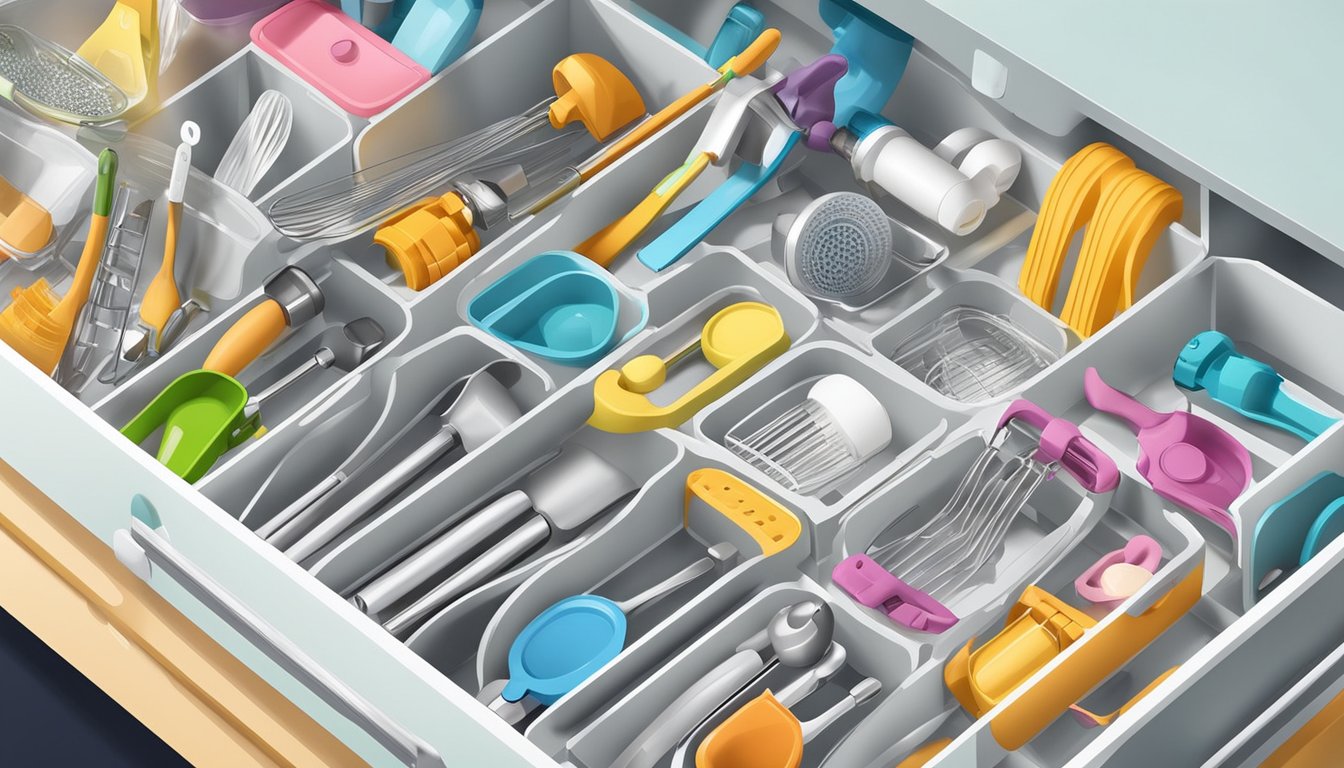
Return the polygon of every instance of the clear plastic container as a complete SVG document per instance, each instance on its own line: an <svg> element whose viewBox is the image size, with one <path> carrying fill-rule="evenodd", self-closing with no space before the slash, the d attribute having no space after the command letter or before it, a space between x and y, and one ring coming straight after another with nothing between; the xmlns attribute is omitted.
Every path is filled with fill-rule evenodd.
<svg viewBox="0 0 1344 768"><path fill-rule="evenodd" d="M96 169L96 160L93 154L57 130L28 121L8 108L0 107L0 260L8 257L31 270L58 252L78 228L88 210Z"/></svg>

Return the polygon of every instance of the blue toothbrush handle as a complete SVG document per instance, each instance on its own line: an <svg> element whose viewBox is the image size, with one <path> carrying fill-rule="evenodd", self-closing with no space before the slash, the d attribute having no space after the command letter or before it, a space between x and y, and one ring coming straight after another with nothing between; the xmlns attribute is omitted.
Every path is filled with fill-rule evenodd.
<svg viewBox="0 0 1344 768"><path fill-rule="evenodd" d="M391 41L393 45L431 73L436 74L465 52L474 33L482 11L483 0L415 0Z"/></svg>
<svg viewBox="0 0 1344 768"><path fill-rule="evenodd" d="M777 173L784 161L801 139L801 132L793 132L771 161L765 166L744 164L724 182L678 221L637 253L639 261L655 272L661 272L678 261L725 219L761 189L769 179Z"/></svg>

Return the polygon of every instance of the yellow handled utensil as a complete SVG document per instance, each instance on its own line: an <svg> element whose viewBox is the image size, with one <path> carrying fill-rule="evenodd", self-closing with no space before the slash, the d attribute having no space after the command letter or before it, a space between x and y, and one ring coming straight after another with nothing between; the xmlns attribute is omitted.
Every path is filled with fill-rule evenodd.
<svg viewBox="0 0 1344 768"><path fill-rule="evenodd" d="M68 342L76 320L89 296L94 276L105 245L113 199L118 160L116 153L109 148L100 153L93 209L89 230L71 287L59 301L44 278L25 289L14 289L12 302L0 315L0 339L45 373L49 374L55 369Z"/></svg>
<svg viewBox="0 0 1344 768"><path fill-rule="evenodd" d="M594 411L588 423L598 429L618 433L630 433L677 426L706 406L741 383L788 348L791 343L778 310L760 302L740 302L721 309L705 323L698 340L666 359L653 355L642 355L629 361L618 370L610 370L600 374L594 385ZM716 370L669 405L656 406L647 396L665 383L668 371L699 351Z"/></svg>
<svg viewBox="0 0 1344 768"><path fill-rule="evenodd" d="M110 14L88 39L76 51L77 55L100 71L126 95L128 108L151 98L156 88L159 66L159 21L157 0L118 0Z"/></svg>
<svg viewBox="0 0 1344 768"><path fill-rule="evenodd" d="M717 162L717 158L710 152L700 152L693 155L683 165L663 179L644 200L629 212L602 229L574 249L604 268L656 220L679 195L713 162Z"/></svg>
<svg viewBox="0 0 1344 768"><path fill-rule="evenodd" d="M191 168L192 148L200 141L200 128L195 122L187 121L181 127L181 142L177 148L167 193L168 211L163 259L159 270L150 282L142 299L139 314L144 325L153 331L156 340L160 339L170 318L183 302L175 279L176 257L181 227L185 186Z"/></svg>

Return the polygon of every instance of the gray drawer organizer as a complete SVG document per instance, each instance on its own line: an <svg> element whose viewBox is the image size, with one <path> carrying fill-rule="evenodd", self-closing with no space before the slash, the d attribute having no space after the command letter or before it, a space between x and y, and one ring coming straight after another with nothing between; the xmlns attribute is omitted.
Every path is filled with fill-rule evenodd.
<svg viewBox="0 0 1344 768"><path fill-rule="evenodd" d="M1305 444L1172 384L1171 361L1196 332L1217 329L1278 370L1321 410L1344 412L1344 365L1311 341L1344 335L1344 312L1264 265L1209 253L1208 191L1139 150L1143 137L1120 135L1082 119L1078 99L1014 60L1013 91L990 99L969 63L984 41L923 3L867 2L855 12L910 29L918 37L906 74L882 113L928 147L958 128L973 126L1021 148L1019 177L974 233L955 237L890 197L878 198L902 247L933 263L874 305L858 308L811 299L795 287L770 248L774 220L829 192L862 190L842 161L810 152L670 269L655 274L627 255L609 269L648 310L641 328L591 367L566 367L528 355L470 324L467 305L483 288L540 252L569 249L628 208L684 159L713 109L702 104L553 206L486 240L478 253L425 291L411 291L366 234L336 244L294 244L273 229L263 210L277 197L473 131L545 98L553 64L570 53L595 52L626 72L652 110L712 78L715 71L683 42L711 40L731 0L489 0L467 53L376 117L351 116L248 40L247 25L192 29L160 86L161 107L134 123L121 151L151 162L124 162L124 180L151 197L167 184L165 157L184 119L203 128L187 190L184 232L193 288L209 308L165 356L117 386L94 383L74 397L0 345L0 390L6 394L0 456L116 550L172 602L374 765L607 767L686 687L733 653L783 607L805 600L830 602L845 664L794 711L803 719L822 713L866 677L881 690L808 744L801 764L810 768L890 768L936 738L948 741L927 764L947 768L1137 765L1254 765L1341 689L1339 588L1344 543L1336 541L1262 596L1251 569L1250 534L1271 506L1319 472L1341 470L1341 427ZM1061 475L1032 493L983 580L957 607L961 622L944 634L914 632L855 602L831 580L837 563L866 549L898 516L909 527L935 515L1017 396L1072 422L1117 463L1122 481L1114 492L1089 494ZM232 450L199 482L188 485L116 432L172 379L198 367L231 324L262 299L261 281L288 264L308 270L327 297L322 317L286 335L247 370L249 386L266 387L313 353L324 331L366 315L386 329L387 343L354 371L309 375L266 406L266 434ZM1087 340L1022 296L1016 282L1047 186L1068 155L1092 139L1110 142L1185 194L1184 216L1157 239L1131 308ZM515 729L477 695L508 673L510 642L545 606L574 593L632 595L698 556L716 533L688 521L687 476L706 467L732 473L798 517L802 535L778 554L741 557L630 618L625 647L612 662ZM404 632L389 633L348 600L375 575L511 490L563 450L589 450L626 475L635 487L572 536L558 538ZM744 300L777 308L791 347L677 428L616 435L587 426L597 377L643 354L672 355L718 310ZM1164 554L1154 578L980 716L972 717L944 683L944 670L966 642L997 633L1030 583L1078 606L1072 583L1089 565L1140 533L1155 539ZM1222 426L1251 450L1253 482L1231 509L1240 539L1156 496L1141 478L1134 436L1082 398L1087 367L1160 410L1189 410ZM500 380L522 416L466 454L431 464L382 508L296 562L256 533L321 479L363 467L332 499L344 503L439 429L438 412L482 368ZM840 372L860 382L890 414L892 442L817 494L799 494L743 460L728 443L801 402L817 379ZM943 394L891 357L907 338L956 305L1011 317L1056 361L1011 391L970 403ZM293 134L272 168L246 197L212 179L229 139L264 91L279 90L294 104ZM1116 638L1195 581L1200 589L1167 629L1076 695L1090 711L1113 711L1169 668L1176 670L1106 727L1087 728L1063 714L1060 694L1081 671L1106 663ZM812 0L753 0L784 41L767 68L784 73L829 51L834 37ZM68 9L100 15L96 0L0 1L0 23L21 25L73 48ZM44 277L69 281L83 234L35 272L13 261L0 267L0 293ZM789 684L796 672L774 665L733 697L738 703ZM658 764L692 765L697 741L733 709L720 710ZM162 205L151 225L144 274L157 268L164 230ZM685 210L725 176L713 168L673 208ZM702 360L679 370L671 386L705 375Z"/></svg>

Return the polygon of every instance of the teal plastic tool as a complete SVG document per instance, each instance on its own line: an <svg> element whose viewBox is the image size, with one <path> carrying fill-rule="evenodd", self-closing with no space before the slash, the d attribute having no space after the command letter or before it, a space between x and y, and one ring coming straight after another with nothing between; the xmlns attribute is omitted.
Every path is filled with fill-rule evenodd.
<svg viewBox="0 0 1344 768"><path fill-rule="evenodd" d="M483 7L483 0L391 0L391 7L385 17L372 24L372 30L431 73L435 75L466 51L475 32ZM373 20L364 20L365 0L340 0L343 13L368 26Z"/></svg>
<svg viewBox="0 0 1344 768"><path fill-rule="evenodd" d="M787 137L774 157L765 165L742 164L729 178L674 224L637 253L638 260L651 270L661 272L674 264L765 185L779 170L785 160L802 138L802 132L793 132Z"/></svg>
<svg viewBox="0 0 1344 768"><path fill-rule="evenodd" d="M833 31L835 42L830 52L845 57L850 69L835 87L835 126L847 126L856 112L861 111L880 114L902 78L913 48L913 37L851 0L821 0L818 10L822 19Z"/></svg>
<svg viewBox="0 0 1344 768"><path fill-rule="evenodd" d="M1206 331L1194 336L1179 354L1174 367L1173 379L1177 385L1193 391L1206 390L1212 399L1253 420L1276 427L1308 441L1312 441L1339 420L1322 413L1294 398L1282 389L1284 378L1270 365L1238 353L1234 343L1228 336L1216 331Z"/></svg>
<svg viewBox="0 0 1344 768"><path fill-rule="evenodd" d="M605 270L590 260L568 251L551 251L528 260L482 290L468 303L467 316L471 323L526 353L564 365L586 367L638 333L647 323L647 306L640 297L630 292Z"/></svg>
<svg viewBox="0 0 1344 768"><path fill-rule="evenodd" d="M730 10L716 35L704 55L705 61L712 67L716 69L741 52L765 30L766 26L764 13L744 3L739 3Z"/></svg>
<svg viewBox="0 0 1344 768"><path fill-rule="evenodd" d="M1251 543L1250 571L1257 597L1263 597L1281 578L1304 563L1339 533L1344 519L1340 513L1344 506L1344 476L1331 472L1322 472L1267 509L1256 524ZM1271 580L1266 580L1277 571L1281 574Z"/></svg>

